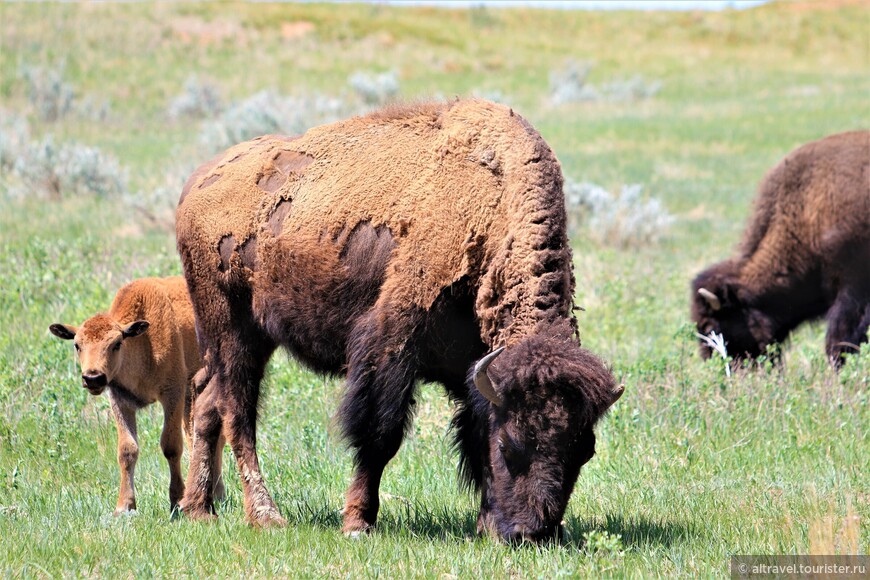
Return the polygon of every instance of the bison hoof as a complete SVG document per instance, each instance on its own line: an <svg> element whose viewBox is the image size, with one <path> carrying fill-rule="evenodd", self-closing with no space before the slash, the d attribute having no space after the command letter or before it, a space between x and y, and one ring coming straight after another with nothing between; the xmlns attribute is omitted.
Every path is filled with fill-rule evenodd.
<svg viewBox="0 0 870 580"><path fill-rule="evenodd" d="M373 531L374 525L363 520L354 518L355 519L346 519L342 528L342 533L347 537L353 539L359 539L365 535L369 534Z"/></svg>
<svg viewBox="0 0 870 580"><path fill-rule="evenodd" d="M271 507L271 508L263 510L256 514L248 517L249 524L254 527L262 529L271 528L279 528L287 526L287 520L280 515L275 507Z"/></svg>
<svg viewBox="0 0 870 580"><path fill-rule="evenodd" d="M346 525L342 530L345 537L354 540L359 540L371 534L374 526L367 526L361 529L348 529Z"/></svg>
<svg viewBox="0 0 870 580"><path fill-rule="evenodd" d="M176 512L184 514L189 519L193 521L213 521L217 520L217 516L214 511L206 508L195 508L181 504L179 504L177 508Z"/></svg>

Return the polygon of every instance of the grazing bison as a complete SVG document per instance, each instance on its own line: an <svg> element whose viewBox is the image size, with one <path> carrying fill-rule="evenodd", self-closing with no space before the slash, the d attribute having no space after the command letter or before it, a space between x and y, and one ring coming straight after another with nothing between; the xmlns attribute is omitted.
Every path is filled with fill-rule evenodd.
<svg viewBox="0 0 870 580"><path fill-rule="evenodd" d="M768 345L779 343L801 322L823 316L827 317L826 351L832 363L839 366L845 353L856 351L866 339L870 316L870 131L857 131L834 135L796 149L770 171L760 184L754 215L746 231L738 256L715 265L699 274L692 283L692 315L700 334L720 333L724 338L729 353L737 358L754 358L764 353ZM706 359L711 353L710 347L702 341L701 353Z"/></svg>
<svg viewBox="0 0 870 580"><path fill-rule="evenodd" d="M338 414L343 433L355 453L355 474L346 495L343 531L352 535L374 526L379 507L378 488L385 466L398 450L413 415L415 382L422 380L441 382L457 405L453 421L463 476L482 494L477 528L510 539L540 540L555 535L580 469L594 455L594 424L622 393L602 361L579 347L572 307L574 285L559 162L538 133L511 109L480 100L398 107L311 130L295 139L270 135L237 145L198 169L184 187L177 212L177 241L196 314L201 350L206 353L209 381L195 406L195 444L182 509L193 518L215 517L210 489L215 441L223 429L238 461L248 522L259 527L285 524L263 482L255 446L257 407L265 364L279 344L316 371L347 375L347 387Z"/></svg>
<svg viewBox="0 0 870 580"><path fill-rule="evenodd" d="M160 444L170 468L170 506L175 509L184 492L180 463L183 448L182 425L188 438L188 447L192 436L191 409L195 393L192 387L192 378L203 365L196 342L193 311L184 279L180 276L165 279L147 278L133 281L119 290L108 312L94 315L77 328L62 324L52 324L49 329L56 337L73 341L82 372L82 385L95 396L107 391L116 422L118 437L117 453L120 470L120 489L115 511L115 515L136 509L134 471L138 456L138 448L135 414L138 409L156 401L160 402L164 410L164 423ZM219 464L219 452L217 452L216 495L223 495Z"/></svg>

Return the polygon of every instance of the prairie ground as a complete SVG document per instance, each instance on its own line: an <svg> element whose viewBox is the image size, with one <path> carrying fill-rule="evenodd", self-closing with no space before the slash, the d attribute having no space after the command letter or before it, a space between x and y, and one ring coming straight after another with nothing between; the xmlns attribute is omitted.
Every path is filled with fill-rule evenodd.
<svg viewBox="0 0 870 580"><path fill-rule="evenodd" d="M870 545L870 394L870 349L850 359L839 375L828 367L823 350L824 322L803 325L783 347L784 364L725 374L722 360L701 361L688 313L689 281L703 267L731 255L741 236L757 183L769 168L796 146L832 133L870 126L870 10L860 2L780 2L744 11L656 13L427 8L301 4L0 4L0 162L0 199L0 538L0 575L16 577L97 576L508 577L605 576L724 576L730 554L864 553ZM627 392L598 427L597 454L581 473L566 515L568 538L560 545L514 549L474 536L475 500L458 486L448 424L452 410L438 385L421 385L415 427L385 474L378 530L357 542L340 535L340 512L351 463L332 423L342 384L310 373L281 353L270 364L259 428L259 447L266 480L290 526L260 532L244 525L240 487L230 452L226 452L228 499L214 525L168 519L168 471L158 446L162 415L156 406L139 414L141 457L136 472L138 512L129 518L111 516L118 485L114 426L105 397L93 398L81 389L71 347L47 333L50 322L76 323L108 305L116 289L133 277L180 274L170 216L186 169L210 157L203 127L216 115L171 117L167 109L191 75L219 90L225 110L264 89L308 103L320 98L359 99L347 79L355 73L393 73L401 99L485 95L507 102L541 130L572 181L597 183L611 191L636 182L675 219L659 239L616 245L581 223L572 237L583 345L607 359ZM15 165L51 156L26 150L50 136L55 147L74 142L115 158L124 193L53 190ZM599 89L596 98L562 101L552 98L572 66L589 68L585 84ZM53 119L40 95L59 100L65 86L71 91L69 110ZM26 79L37 71L59 71L60 81L38 88ZM26 125L15 142L10 128L13 118ZM650 94L625 93L631 81Z"/></svg>

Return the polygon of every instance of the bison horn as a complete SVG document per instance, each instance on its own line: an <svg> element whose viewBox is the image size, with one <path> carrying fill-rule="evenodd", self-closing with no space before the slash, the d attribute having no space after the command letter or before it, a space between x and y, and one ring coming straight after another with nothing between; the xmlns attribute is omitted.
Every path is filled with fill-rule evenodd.
<svg viewBox="0 0 870 580"><path fill-rule="evenodd" d="M500 347L484 357L476 364L474 369L473 380L476 387L481 394L494 405L499 408L502 404L502 400L496 392L487 374L487 370L492 361L504 350L504 347Z"/></svg>
<svg viewBox="0 0 870 580"><path fill-rule="evenodd" d="M705 288L698 288L698 294L705 299L712 309L713 311L717 311L721 309L721 302L717 295Z"/></svg>
<svg viewBox="0 0 870 580"><path fill-rule="evenodd" d="M620 398L623 394L625 390L624 384L621 384L613 388L612 393L612 400L610 404L611 405L615 404Z"/></svg>

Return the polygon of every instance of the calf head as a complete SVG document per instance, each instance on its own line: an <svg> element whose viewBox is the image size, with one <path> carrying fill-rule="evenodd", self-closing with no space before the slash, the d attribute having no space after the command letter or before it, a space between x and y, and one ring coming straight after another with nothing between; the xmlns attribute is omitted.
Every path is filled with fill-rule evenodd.
<svg viewBox="0 0 870 580"><path fill-rule="evenodd" d="M480 361L474 369L474 382L478 390L490 403L489 422L489 475L484 485L484 500L478 522L479 530L497 534L509 542L546 540L560 535L562 518L581 467L593 457L595 450L594 424L622 394L624 388L615 384L612 374L598 358L581 348L573 337L541 335L528 337L504 350L495 351Z"/></svg>
<svg viewBox="0 0 870 580"><path fill-rule="evenodd" d="M82 385L93 395L100 395L108 384L112 382L124 364L125 354L124 342L145 332L149 326L148 321L140 320L125 324L120 324L105 314L97 314L87 320L79 327L61 324L52 324L49 328L50 332L61 339L73 341L82 372Z"/></svg>
<svg viewBox="0 0 870 580"><path fill-rule="evenodd" d="M698 275L692 283L692 292L691 313L699 334L709 336L713 333L721 335L724 340L727 353L736 360L748 358L753 359L765 353L768 345L774 343L777 326L776 322L770 314L761 309L750 292L740 284L735 275L728 271L730 267L726 263L714 267ZM713 354L713 348L703 340L700 340L700 354L705 360Z"/></svg>

